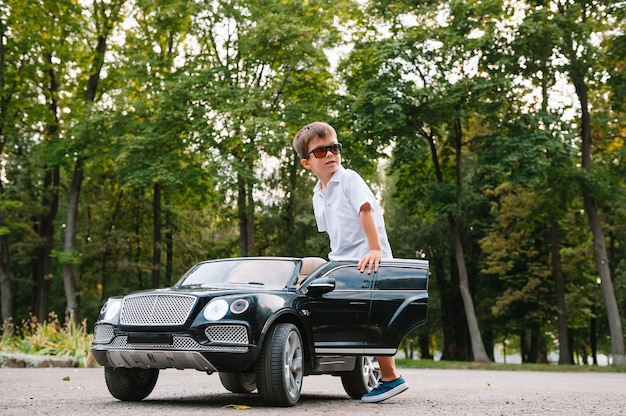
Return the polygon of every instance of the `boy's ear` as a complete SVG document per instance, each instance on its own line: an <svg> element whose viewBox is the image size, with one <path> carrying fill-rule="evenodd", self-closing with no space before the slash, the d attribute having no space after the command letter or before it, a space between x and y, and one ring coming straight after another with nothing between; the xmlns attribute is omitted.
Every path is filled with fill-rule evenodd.
<svg viewBox="0 0 626 416"><path fill-rule="evenodd" d="M310 163L308 159L301 159L300 161L302 166L307 169L311 169L311 167Z"/></svg>

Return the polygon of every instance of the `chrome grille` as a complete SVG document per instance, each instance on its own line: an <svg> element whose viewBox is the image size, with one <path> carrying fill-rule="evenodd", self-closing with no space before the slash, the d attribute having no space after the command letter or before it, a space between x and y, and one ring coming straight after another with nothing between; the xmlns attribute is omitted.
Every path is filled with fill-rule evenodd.
<svg viewBox="0 0 626 416"><path fill-rule="evenodd" d="M196 301L196 297L185 295L161 294L151 294L149 295L135 295L124 298L120 318L120 324L125 325L166 326L183 325L191 313Z"/></svg>
<svg viewBox="0 0 626 416"><path fill-rule="evenodd" d="M129 344L127 336L117 336L107 347L107 349L125 349L148 350L170 350L193 351L209 351L232 352L248 352L248 347L228 346L217 346L203 345L196 342L193 338L176 336L173 337L173 345L161 344Z"/></svg>
<svg viewBox="0 0 626 416"><path fill-rule="evenodd" d="M94 336L93 343L108 343L114 338L114 333L112 325L101 325L103 324L94 326Z"/></svg>
<svg viewBox="0 0 626 416"><path fill-rule="evenodd" d="M205 330L205 334L210 341L240 344L249 344L247 330L245 326L237 325L214 325L212 326L208 326Z"/></svg>

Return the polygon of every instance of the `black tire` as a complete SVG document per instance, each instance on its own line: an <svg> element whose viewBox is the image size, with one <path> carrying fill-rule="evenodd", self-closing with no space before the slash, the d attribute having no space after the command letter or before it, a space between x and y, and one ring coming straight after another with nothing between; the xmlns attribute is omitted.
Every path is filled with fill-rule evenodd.
<svg viewBox="0 0 626 416"><path fill-rule="evenodd" d="M254 373L240 373L220 372L219 377L222 384L226 389L233 393L241 393L245 394L252 393L256 388L256 378Z"/></svg>
<svg viewBox="0 0 626 416"><path fill-rule="evenodd" d="M122 401L140 401L149 395L153 390L158 378L159 369L122 368L104 367L105 379L107 387L112 396Z"/></svg>
<svg viewBox="0 0 626 416"><path fill-rule="evenodd" d="M268 405L286 407L293 406L299 401L304 373L304 361L302 341L299 331L294 324L282 323L274 326L267 335L256 364L256 382L258 391L263 401Z"/></svg>
<svg viewBox="0 0 626 416"><path fill-rule="evenodd" d="M381 374L379 365L375 357L367 356L359 356L356 361L355 369L350 372L345 373L341 375L342 384L346 393L352 398L359 399L364 395L370 392L378 384Z"/></svg>

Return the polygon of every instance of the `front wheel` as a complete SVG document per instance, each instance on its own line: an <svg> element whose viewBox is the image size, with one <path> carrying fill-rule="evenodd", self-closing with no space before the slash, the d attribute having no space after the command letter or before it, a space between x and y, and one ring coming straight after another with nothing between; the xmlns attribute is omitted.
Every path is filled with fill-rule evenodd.
<svg viewBox="0 0 626 416"><path fill-rule="evenodd" d="M352 398L359 399L364 395L368 393L378 384L381 374L379 365L375 357L367 356L359 356L356 361L355 369L350 372L341 375L341 379L345 392Z"/></svg>
<svg viewBox="0 0 626 416"><path fill-rule="evenodd" d="M256 388L256 379L254 373L242 373L220 372L219 374L220 380L223 386L228 390L233 393L241 393L245 394L253 392Z"/></svg>
<svg viewBox="0 0 626 416"><path fill-rule="evenodd" d="M123 368L105 367L105 381L108 389L113 397L123 401L140 401L149 395L153 390L158 378L159 369Z"/></svg>
<svg viewBox="0 0 626 416"><path fill-rule="evenodd" d="M274 326L267 335L256 364L256 382L258 391L262 399L269 405L286 407L295 405L300 397L304 372L303 361L303 350L302 341L299 331L295 325L287 323L282 323Z"/></svg>

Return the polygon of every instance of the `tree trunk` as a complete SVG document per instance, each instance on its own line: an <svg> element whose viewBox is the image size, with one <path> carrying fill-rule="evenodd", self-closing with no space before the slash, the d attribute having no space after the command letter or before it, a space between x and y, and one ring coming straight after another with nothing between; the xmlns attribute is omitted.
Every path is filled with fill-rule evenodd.
<svg viewBox="0 0 626 416"><path fill-rule="evenodd" d="M42 259L44 258L44 243L34 248L33 253L34 257L31 262L32 283L31 292L31 304L30 308L31 312L39 322L45 321L48 313L48 308L49 286L50 281L47 277L44 271L45 266Z"/></svg>
<svg viewBox="0 0 626 416"><path fill-rule="evenodd" d="M237 205L238 211L239 239L239 248L240 256L247 256L248 239L247 230L247 220L246 199L246 191L245 182L241 174L238 174L238 201Z"/></svg>
<svg viewBox="0 0 626 416"><path fill-rule="evenodd" d="M57 166L46 171L43 183L43 193L42 204L43 214L39 216L37 231L40 238L43 242L34 249L32 266L33 274L32 304L31 309L34 314L40 322L46 321L48 313L48 306L49 288L51 280L51 254L54 242L54 223L57 214L59 201L58 189L60 181L60 168Z"/></svg>
<svg viewBox="0 0 626 416"><path fill-rule="evenodd" d="M589 337L589 341L590 345L593 364L597 366L598 365L597 350L597 317L596 319L597 313L597 304L595 298L595 292L594 295L594 299L591 308L591 312L589 332L590 332Z"/></svg>
<svg viewBox="0 0 626 416"><path fill-rule="evenodd" d="M256 254L255 251L254 236L255 204L253 192L253 182L249 181L247 185L247 221L246 225L247 231L247 248L246 246L247 255L252 256Z"/></svg>
<svg viewBox="0 0 626 416"><path fill-rule="evenodd" d="M573 364L573 358L569 348L569 339L567 323L567 318L565 296L565 287L563 275L559 243L559 224L555 217L551 217L551 229L550 233L551 249L552 274L555 281L555 293L556 297L559 344L559 364Z"/></svg>
<svg viewBox="0 0 626 416"><path fill-rule="evenodd" d="M466 315L467 323L471 341L474 362L491 362L485 350L478 324L475 313L474 306L471 294L464 256L463 248L457 222L451 215L449 218L453 239L455 254L459 276L459 285L462 297Z"/></svg>
<svg viewBox="0 0 626 416"><path fill-rule="evenodd" d="M56 218L59 202L60 166L46 167L43 181L42 198L42 212L36 220L36 231L42 243L37 245L34 249L32 264L33 282L31 303L31 310L40 322L46 321L48 313L48 307L49 289L52 276L51 267L51 255L54 239L54 222ZM59 126L57 97L59 88L52 62L53 53L46 53L45 58L51 68L47 72L49 81L47 94L48 108L52 121L46 127L46 136L51 141L57 141Z"/></svg>
<svg viewBox="0 0 626 416"><path fill-rule="evenodd" d="M134 253L133 253L136 270L136 278L139 283L139 287L143 289L147 286L144 282L143 276L142 261L142 248L141 225L141 214L138 208L136 210L136 215L134 225L135 229L134 230L135 235L134 240L135 245L133 248ZM141 204L136 200L137 208ZM140 199L139 198L136 194L136 199Z"/></svg>
<svg viewBox="0 0 626 416"><path fill-rule="evenodd" d="M101 268L100 272L101 276L101 282L100 301L102 302L107 299L107 285L108 263L109 251L107 243L109 241L105 241L105 248L102 256L101 263Z"/></svg>
<svg viewBox="0 0 626 416"><path fill-rule="evenodd" d="M64 242L64 248L63 273L64 287L66 298L66 318L72 319L76 324L80 324L80 316L79 303L76 294L76 286L73 260L77 227L78 208L83 177L84 161L83 149L78 149L69 195L67 219ZM105 34L99 34L92 64L92 68L85 93L85 103L84 114L88 114L91 105L95 100L106 50L107 38ZM117 15L124 2L120 1L112 7L116 10L111 10L111 16ZM112 28L102 28L107 31Z"/></svg>
<svg viewBox="0 0 626 416"><path fill-rule="evenodd" d="M449 215L448 218L452 236L455 255L459 276L459 287L463 301L472 348L473 358L475 362L491 362L485 350L475 313L464 256L464 252L457 219L453 215ZM457 119L455 125L456 167L456 174L457 188L460 192L462 169L461 161L462 157L461 152L461 137L462 133ZM430 147L432 159L437 179L440 184L444 182L438 158L434 137L428 133L427 138Z"/></svg>
<svg viewBox="0 0 626 416"><path fill-rule="evenodd" d="M584 191L583 199L594 241L596 264L600 278L600 284L606 308L611 338L611 352L613 365L625 365L624 336L619 311L615 295L609 267L604 237L594 198L589 195L589 191Z"/></svg>
<svg viewBox="0 0 626 416"><path fill-rule="evenodd" d="M440 295L441 301L441 314L443 337L443 349L441 359L455 361L468 361L472 360L471 351L471 346L469 345L467 327L464 310L460 296L457 279L454 278L457 274L453 271L455 260L450 258L449 263L450 272L448 274L453 277L449 282L446 278L446 273L443 259L437 258L430 259L432 277Z"/></svg>
<svg viewBox="0 0 626 416"><path fill-rule="evenodd" d="M103 301L107 299L107 287L108 283L107 279L108 273L108 260L110 253L110 247L109 242L113 232L117 216L120 210L121 201L124 194L123 192L119 192L118 195L113 213L107 227L107 231L105 239L105 244L101 262L101 287L100 300Z"/></svg>
<svg viewBox="0 0 626 416"><path fill-rule="evenodd" d="M297 180L298 176L297 173L300 166L300 158L294 151L292 161L289 167L289 189L286 191L288 196L285 208L285 220L287 224L286 227L287 232L286 237L287 242L285 255L292 256L295 254L294 250L299 246L293 238L296 238L295 231L295 203Z"/></svg>
<svg viewBox="0 0 626 416"><path fill-rule="evenodd" d="M594 253L602 291L605 303L611 339L611 353L613 365L625 365L624 336L621 320L612 282L604 236L601 222L594 197L591 190L592 184L585 184L583 186L583 202L594 241ZM570 74L581 105L581 135L582 143L581 147L582 161L582 166L586 173L591 172L591 128L587 87L583 74L571 70Z"/></svg>
<svg viewBox="0 0 626 416"><path fill-rule="evenodd" d="M8 238L5 234L0 237L0 291L1 295L0 300L3 325L2 324L3 333L7 333L10 329L13 317L13 299L10 282L9 260L8 249ZM4 220L5 214L3 210L0 210L0 227L4 226ZM0 182L0 195L3 195L4 190Z"/></svg>
<svg viewBox="0 0 626 416"><path fill-rule="evenodd" d="M161 230L162 226L161 221L161 192L160 183L156 181L153 187L153 247L152 270L152 288L159 288L160 286L161 253Z"/></svg>
<svg viewBox="0 0 626 416"><path fill-rule="evenodd" d="M79 199L83 177L83 168L84 160L79 156L76 160L69 195L67 217L66 224L64 246L64 258L62 263L63 269L63 278L66 301L66 318L77 324L80 322L80 313L79 304L76 292L76 287L74 270L75 246Z"/></svg>
<svg viewBox="0 0 626 416"><path fill-rule="evenodd" d="M254 210L253 187L252 183L248 183L242 174L238 174L238 211L240 236L239 240L240 256L250 256L254 255Z"/></svg>
<svg viewBox="0 0 626 416"><path fill-rule="evenodd" d="M464 252L458 220L453 215L449 215L449 219L456 261L459 277L459 287L463 301L472 349L473 360L477 362L491 362L486 352L476 317L473 301L469 284L469 279L466 266ZM462 143L463 134L461 121L457 116L454 121L455 165L455 170L457 197L457 201L459 201L462 193Z"/></svg>
<svg viewBox="0 0 626 416"><path fill-rule="evenodd" d="M432 360L434 358L433 357L430 351L430 337L428 332L427 332L422 335L420 335L418 339L418 343L420 359L428 359Z"/></svg>
<svg viewBox="0 0 626 416"><path fill-rule="evenodd" d="M544 337L539 325L533 326L530 331L530 340L528 358L529 362L534 363L547 363L547 359L545 343Z"/></svg>
<svg viewBox="0 0 626 416"><path fill-rule="evenodd" d="M165 209L165 229L164 233L165 241L166 256L165 273L165 286L169 287L172 285L173 265L173 233L172 214L169 208L168 203L168 198L164 195Z"/></svg>
<svg viewBox="0 0 626 416"><path fill-rule="evenodd" d="M0 237L0 297L1 313L3 332L10 330L10 326L13 316L13 298L10 283L9 254L8 247L9 243L8 236L3 233ZM0 41L0 82L3 86L3 92L0 97L0 154L4 154L5 139L4 134L4 125L8 122L7 111L12 95L11 91L14 89L15 80L10 84L5 79L6 67L5 55L6 55L4 43ZM4 39L7 28L0 18L0 39ZM5 227L5 211L0 206L0 228ZM0 198L4 199L4 188L3 183L0 179ZM12 88L6 88L10 85Z"/></svg>

